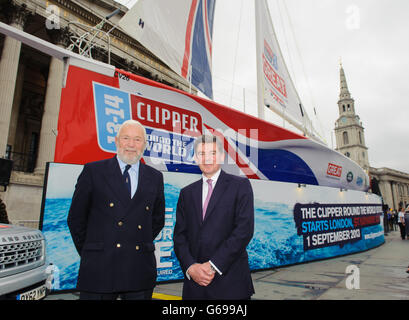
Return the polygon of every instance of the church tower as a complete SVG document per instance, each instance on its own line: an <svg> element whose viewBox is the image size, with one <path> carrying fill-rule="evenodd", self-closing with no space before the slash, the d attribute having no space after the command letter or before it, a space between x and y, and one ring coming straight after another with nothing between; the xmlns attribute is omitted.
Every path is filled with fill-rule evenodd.
<svg viewBox="0 0 409 320"><path fill-rule="evenodd" d="M348 88L344 71L341 63L340 68L340 92L338 104L339 112L339 117L335 122L336 150L355 161L365 170L369 170L368 149L365 144L364 129L360 120L359 116L355 114L354 100L351 96Z"/></svg>

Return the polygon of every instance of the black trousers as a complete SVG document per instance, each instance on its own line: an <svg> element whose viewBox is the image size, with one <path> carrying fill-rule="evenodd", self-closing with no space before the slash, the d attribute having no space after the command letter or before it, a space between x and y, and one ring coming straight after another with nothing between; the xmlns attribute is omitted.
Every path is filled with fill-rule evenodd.
<svg viewBox="0 0 409 320"><path fill-rule="evenodd" d="M80 300L116 300L119 298L122 300L150 300L152 299L153 289L148 289L150 290L137 291L125 292L103 293L88 292L82 291L80 293Z"/></svg>
<svg viewBox="0 0 409 320"><path fill-rule="evenodd" d="M403 239L405 239L406 233L405 229L405 225L403 225L403 224L399 222L398 224L400 229L401 237Z"/></svg>

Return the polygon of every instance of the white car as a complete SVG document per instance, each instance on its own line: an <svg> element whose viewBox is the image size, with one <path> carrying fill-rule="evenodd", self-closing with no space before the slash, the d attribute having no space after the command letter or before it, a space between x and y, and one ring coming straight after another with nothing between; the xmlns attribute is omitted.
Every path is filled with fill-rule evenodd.
<svg viewBox="0 0 409 320"><path fill-rule="evenodd" d="M45 254L45 240L41 231L39 230L6 224L0 224L0 300L4 299L31 300L36 300L43 299L49 292L47 281L50 275L47 269Z"/></svg>

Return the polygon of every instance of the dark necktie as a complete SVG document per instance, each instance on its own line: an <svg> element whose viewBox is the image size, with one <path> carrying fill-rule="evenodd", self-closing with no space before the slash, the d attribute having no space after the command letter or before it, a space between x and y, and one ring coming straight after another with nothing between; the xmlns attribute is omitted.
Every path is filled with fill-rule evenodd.
<svg viewBox="0 0 409 320"><path fill-rule="evenodd" d="M131 183L130 176L128 172L128 171L131 167L131 165L127 164L123 173L123 175L129 194L130 198L131 196Z"/></svg>

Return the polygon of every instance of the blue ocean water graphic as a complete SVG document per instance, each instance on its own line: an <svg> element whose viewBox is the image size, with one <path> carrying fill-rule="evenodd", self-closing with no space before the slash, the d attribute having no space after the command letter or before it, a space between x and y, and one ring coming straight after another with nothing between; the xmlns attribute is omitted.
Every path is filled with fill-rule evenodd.
<svg viewBox="0 0 409 320"><path fill-rule="evenodd" d="M250 268L254 270L275 267L331 257L361 251L380 245L384 242L384 236L364 240L365 235L379 232L383 232L382 224L361 228L362 240L352 243L348 243L343 246L335 245L322 248L304 251L302 236L298 236L293 216L293 207L281 203L256 200L255 205L255 229L253 238L247 248L249 258ZM43 226L43 231L46 239L47 253L48 260L58 268L59 274L59 286L55 290L73 289L76 285L79 262L79 257L73 244L67 224L67 216L72 199L46 199L44 211ZM168 267L158 268L158 281L174 280L183 279L183 273L172 247L173 230L176 218L176 207L180 188L166 183L165 188L166 213L165 226L154 243L166 242L167 246L160 247L164 255L160 258L160 262L169 265Z"/></svg>
<svg viewBox="0 0 409 320"><path fill-rule="evenodd" d="M76 285L79 263L79 256L72 241L72 239L67 224L67 219L68 213L71 203L71 199L46 199L44 214L43 226L42 230L46 240L46 252L48 261L54 264L58 271L59 277L59 288L54 288L57 290L73 289Z"/></svg>
<svg viewBox="0 0 409 320"><path fill-rule="evenodd" d="M255 206L255 232L253 238L247 248L249 256L250 268L254 270L275 267L280 265L297 263L302 260L302 242L294 231L295 225L292 216L292 211L290 207L284 204L276 203L271 203L256 201Z"/></svg>

